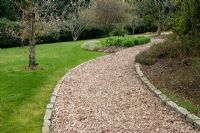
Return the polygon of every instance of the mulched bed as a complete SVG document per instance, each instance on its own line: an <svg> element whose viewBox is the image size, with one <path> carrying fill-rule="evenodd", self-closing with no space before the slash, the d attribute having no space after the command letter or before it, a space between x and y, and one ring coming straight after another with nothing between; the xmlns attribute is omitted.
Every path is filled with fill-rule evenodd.
<svg viewBox="0 0 200 133"><path fill-rule="evenodd" d="M115 53L125 49L126 48L122 47L121 47L112 46L108 47L101 48L97 51L101 52L110 53Z"/></svg>
<svg viewBox="0 0 200 133"><path fill-rule="evenodd" d="M159 59L156 64L152 65L142 65L142 69L144 73L158 88L163 89L163 88L183 98L191 101L200 108L200 72L197 65L197 63L195 67L195 62L191 60L189 62L183 63L178 59L169 60L165 59ZM200 116L200 111L196 114Z"/></svg>

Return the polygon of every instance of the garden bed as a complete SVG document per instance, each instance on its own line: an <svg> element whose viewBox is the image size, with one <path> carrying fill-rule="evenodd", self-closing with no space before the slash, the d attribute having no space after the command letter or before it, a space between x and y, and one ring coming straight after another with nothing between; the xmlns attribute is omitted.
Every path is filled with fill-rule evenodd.
<svg viewBox="0 0 200 133"><path fill-rule="evenodd" d="M148 37L138 36L127 36L123 37L119 36L114 36L112 37L108 37L100 40L95 40L89 41L83 44L82 44L81 48L85 50L94 51L96 51L108 53L114 53L129 47L134 47L132 46L144 44L149 42L152 40Z"/></svg>
<svg viewBox="0 0 200 133"><path fill-rule="evenodd" d="M193 113L194 113L199 116L200 116L200 81L200 75L196 73L195 73L194 69L191 68L195 66L186 66L176 63L179 61L173 61L173 62L170 66L167 60L159 60L158 62L153 65L142 65L142 70L147 77L155 84L155 86L162 90L164 92L173 100ZM195 63L199 63L200 65L200 60L196 60Z"/></svg>
<svg viewBox="0 0 200 133"><path fill-rule="evenodd" d="M169 97L175 102L179 104L180 106L184 107L191 112L196 114L196 115L200 116L200 63L200 59L199 55L195 54L197 56L195 56L191 54L198 53L198 50L194 49L191 51L183 49L182 46L175 42L168 39L165 43L152 46L149 50L144 51L137 55L136 60L136 61L144 65L142 65L142 70L144 73L151 81L155 86L161 90ZM181 52L181 57L180 55Z"/></svg>

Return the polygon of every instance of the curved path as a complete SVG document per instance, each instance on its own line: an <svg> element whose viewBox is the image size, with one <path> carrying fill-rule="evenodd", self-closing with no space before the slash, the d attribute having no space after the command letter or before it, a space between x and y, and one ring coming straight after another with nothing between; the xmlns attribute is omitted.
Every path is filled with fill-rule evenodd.
<svg viewBox="0 0 200 133"><path fill-rule="evenodd" d="M134 68L134 58L139 52L150 46L150 44L146 45L142 45L127 49L111 55L103 57L85 64L72 71L71 75L64 80L59 92L59 95L56 101L53 113L51 131L53 133L158 133L173 133L182 132L188 133L199 132L195 130L188 124L176 113L172 111L167 107L162 105L161 101L150 93L138 78ZM160 41L158 40L153 40L153 42Z"/></svg>

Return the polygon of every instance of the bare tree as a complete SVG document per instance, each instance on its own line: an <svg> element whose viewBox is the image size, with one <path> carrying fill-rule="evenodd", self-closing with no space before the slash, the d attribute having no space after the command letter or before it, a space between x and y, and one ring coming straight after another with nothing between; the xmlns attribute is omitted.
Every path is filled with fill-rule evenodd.
<svg viewBox="0 0 200 133"><path fill-rule="evenodd" d="M71 32L72 37L74 41L76 41L83 31L84 29L85 23L86 23L83 17L84 16L81 16L80 12L77 14L69 13L67 17L67 19L68 20L64 21L64 24L66 28L69 32Z"/></svg>
<svg viewBox="0 0 200 133"><path fill-rule="evenodd" d="M143 25L143 19L136 15L133 15L131 21L130 19L129 25L132 29L132 33L134 36L135 32L135 29L142 25Z"/></svg>
<svg viewBox="0 0 200 133"><path fill-rule="evenodd" d="M67 5L65 8L65 9L62 14L62 19L64 27L70 32L74 41L76 41L83 31L85 26L88 22L87 15L87 10L89 5L88 5L83 1L76 1L78 2L73 2L72 5Z"/></svg>
<svg viewBox="0 0 200 133"><path fill-rule="evenodd" d="M92 4L91 12L93 12L93 18L96 25L102 27L108 33L113 27L117 25L122 27L122 28L127 24L129 17L130 13L130 9L131 9L129 5L125 2L121 0L95 0L97 1L93 1Z"/></svg>

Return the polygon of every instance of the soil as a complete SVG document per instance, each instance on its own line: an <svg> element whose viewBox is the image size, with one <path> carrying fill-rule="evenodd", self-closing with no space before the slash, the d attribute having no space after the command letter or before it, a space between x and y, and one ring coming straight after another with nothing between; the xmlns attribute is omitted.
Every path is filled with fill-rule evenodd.
<svg viewBox="0 0 200 133"><path fill-rule="evenodd" d="M165 59L159 59L156 64L152 65L142 65L142 69L144 73L158 88L163 89L163 88L183 98L191 101L198 107L200 107L200 70L198 64L200 61L199 59L189 59L191 60L180 61L180 59L171 59L173 60ZM200 112L195 113L199 116L200 116Z"/></svg>
<svg viewBox="0 0 200 133"><path fill-rule="evenodd" d="M101 52L110 53L115 53L125 49L126 48L121 47L112 46L108 47L101 48L97 51Z"/></svg>

